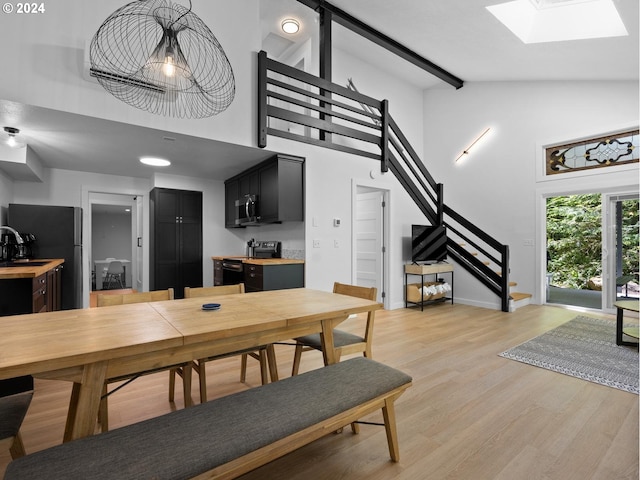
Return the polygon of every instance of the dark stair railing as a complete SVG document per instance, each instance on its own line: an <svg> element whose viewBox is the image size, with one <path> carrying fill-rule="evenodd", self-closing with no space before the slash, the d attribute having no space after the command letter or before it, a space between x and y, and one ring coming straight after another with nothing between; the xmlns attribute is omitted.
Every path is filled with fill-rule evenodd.
<svg viewBox="0 0 640 480"><path fill-rule="evenodd" d="M445 225L447 229L447 245L449 256L500 298L502 311L509 312L509 249L443 203L443 185L435 181L403 133L388 112L388 103L359 93L350 80L348 88L341 86L268 58L266 52L259 52L258 57L258 145L262 148L266 147L268 134L379 160L383 172L391 170L411 198L432 225ZM470 252L468 245L496 266L491 268Z"/></svg>

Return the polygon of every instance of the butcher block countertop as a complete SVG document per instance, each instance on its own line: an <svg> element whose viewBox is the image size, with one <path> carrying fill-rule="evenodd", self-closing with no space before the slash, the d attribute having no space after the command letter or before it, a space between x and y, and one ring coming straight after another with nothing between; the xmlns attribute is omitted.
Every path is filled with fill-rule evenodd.
<svg viewBox="0 0 640 480"><path fill-rule="evenodd" d="M228 258L241 259L245 264L264 265L275 265L298 264L305 264L304 260L299 259L277 258L252 258L241 256L213 256L212 259L215 260L223 260Z"/></svg>
<svg viewBox="0 0 640 480"><path fill-rule="evenodd" d="M2 266L5 262L0 262L0 280L4 279L35 278L64 263L64 259L33 259L31 260L17 260L10 262L12 266Z"/></svg>

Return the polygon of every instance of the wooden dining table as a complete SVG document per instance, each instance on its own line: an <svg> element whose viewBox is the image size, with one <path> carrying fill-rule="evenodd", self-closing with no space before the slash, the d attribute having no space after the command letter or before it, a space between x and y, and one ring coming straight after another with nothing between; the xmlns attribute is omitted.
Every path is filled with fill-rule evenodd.
<svg viewBox="0 0 640 480"><path fill-rule="evenodd" d="M105 379L159 369L193 360L286 340L311 333L322 333L326 364L336 363L332 330L352 314L381 309L382 305L374 301L306 288L300 288L211 297L206 297L12 316L1 318L0 353L0 379L26 375L50 379L67 380L73 383L64 437L64 442L94 433L102 389ZM204 310L201 305L214 302L220 304L219 310Z"/></svg>

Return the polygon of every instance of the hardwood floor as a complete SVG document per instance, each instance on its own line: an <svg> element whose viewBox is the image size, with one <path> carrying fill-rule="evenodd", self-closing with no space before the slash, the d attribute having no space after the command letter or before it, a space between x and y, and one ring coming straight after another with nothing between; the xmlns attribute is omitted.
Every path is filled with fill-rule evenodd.
<svg viewBox="0 0 640 480"><path fill-rule="evenodd" d="M340 434L332 434L244 476L242 480L285 479L415 480L470 479L539 480L638 479L638 396L499 357L499 353L553 328L579 314L575 311L548 306L528 305L511 314L462 305L439 304L425 308L424 312L403 309L377 313L373 354L375 359L400 369L413 376L414 384L396 403L401 461L393 464L389 459L384 428L362 424L359 435L352 435L349 428ZM22 430L26 451L32 452L57 444L62 438L70 385L62 382L36 380L36 393ZM110 425L114 428L183 407L180 395L173 406L167 401L168 377L167 372L140 378L110 398ZM259 371L256 362L250 363L246 385L239 383L239 357L212 363L209 369L208 386L210 399L260 384ZM290 375L293 347L278 345L277 352L281 378ZM303 353L301 372L322 366L320 353ZM10 460L8 452L0 452L0 474ZM198 402L197 383L194 377L193 400ZM382 416L377 412L365 420L380 421ZM592 316L614 319L610 316L588 313Z"/></svg>

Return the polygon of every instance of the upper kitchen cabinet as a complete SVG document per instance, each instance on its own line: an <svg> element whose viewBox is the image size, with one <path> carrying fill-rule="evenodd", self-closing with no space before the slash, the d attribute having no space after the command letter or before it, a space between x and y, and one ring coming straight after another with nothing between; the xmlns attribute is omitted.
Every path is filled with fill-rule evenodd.
<svg viewBox="0 0 640 480"><path fill-rule="evenodd" d="M257 224L276 223L288 221L302 221L304 217L304 204L303 171L304 159L286 155L277 155L236 176L229 179L225 182L226 205L225 226L229 228L238 227L250 224ZM244 204L250 198L253 215L248 215ZM248 216L252 217L250 222L239 223L238 220L244 220Z"/></svg>
<svg viewBox="0 0 640 480"><path fill-rule="evenodd" d="M150 276L151 290L161 290L173 287L176 298L182 298L185 286L194 287L201 287L203 283L202 258L202 192L180 190L161 188L154 188L150 195L151 242L150 251Z"/></svg>

